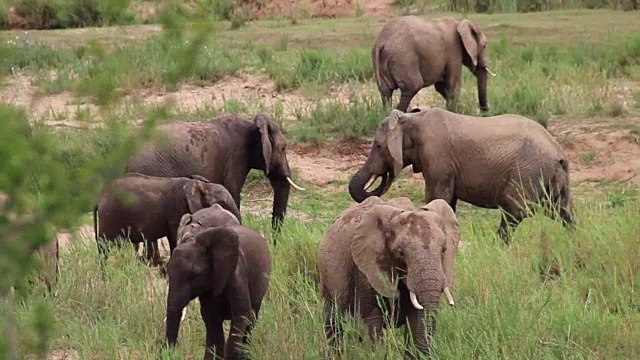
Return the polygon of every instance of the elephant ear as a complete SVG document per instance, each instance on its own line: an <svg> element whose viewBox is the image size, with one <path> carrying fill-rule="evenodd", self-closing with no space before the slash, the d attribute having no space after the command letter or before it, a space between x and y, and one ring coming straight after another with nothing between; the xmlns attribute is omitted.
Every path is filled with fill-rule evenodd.
<svg viewBox="0 0 640 360"><path fill-rule="evenodd" d="M399 119L404 113L394 108L386 119L387 123L387 146L393 159L393 166L394 176L398 176L403 167L403 157L402 150L403 136L402 127L399 123Z"/></svg>
<svg viewBox="0 0 640 360"><path fill-rule="evenodd" d="M258 127L261 137L262 151L265 164L265 174L269 176L269 170L271 162L272 150L272 145L270 140L269 131L269 118L263 114L259 114L254 117L254 124Z"/></svg>
<svg viewBox="0 0 640 360"><path fill-rule="evenodd" d="M376 205L364 213L360 222L356 227L355 235L351 244L351 254L354 262L358 268L367 278L372 287L380 294L389 298L393 298L397 296L396 287L393 283L392 272L392 260L388 253L386 243L389 237L392 236L391 231L386 225L392 217L402 212L402 210L388 205Z"/></svg>
<svg viewBox="0 0 640 360"><path fill-rule="evenodd" d="M473 62L474 68L477 66L479 50L479 45L477 40L478 30L475 24L468 19L464 19L457 25L457 30L462 40L465 49L467 53Z"/></svg>
<svg viewBox="0 0 640 360"><path fill-rule="evenodd" d="M213 296L218 295L222 292L233 276L237 265L240 252L238 233L228 226L220 226L222 227L210 228L196 235L196 241L201 247L205 249L205 255L208 259L210 267L210 278L213 288Z"/></svg>
<svg viewBox="0 0 640 360"><path fill-rule="evenodd" d="M445 250L443 254L443 268L446 280L446 286L453 287L454 273L453 266L457 252L460 240L460 232L459 225L455 213L448 203L442 199L436 199L421 207L423 209L438 215L439 224L446 237Z"/></svg>
<svg viewBox="0 0 640 360"><path fill-rule="evenodd" d="M219 204L222 208L230 212L237 218L240 223L242 223L241 215L237 205L235 201L227 189L223 185L211 183L213 184L207 184L206 189L207 195L205 196L206 206L211 206L215 204Z"/></svg>
<svg viewBox="0 0 640 360"><path fill-rule="evenodd" d="M188 205L190 213L192 214L201 209L204 208L203 203L204 190L202 182L197 180L191 180L186 183L183 188Z"/></svg>
<svg viewBox="0 0 640 360"><path fill-rule="evenodd" d="M188 213L186 213L181 217L179 225L177 232L177 241L179 245L183 240L191 235L192 235L187 226L192 222L192 215Z"/></svg>

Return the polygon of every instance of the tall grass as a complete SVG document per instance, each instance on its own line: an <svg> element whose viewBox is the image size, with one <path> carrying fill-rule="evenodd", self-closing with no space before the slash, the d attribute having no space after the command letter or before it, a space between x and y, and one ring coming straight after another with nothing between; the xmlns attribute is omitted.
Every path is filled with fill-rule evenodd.
<svg viewBox="0 0 640 360"><path fill-rule="evenodd" d="M621 7L621 2L612 0L570 0L568 1L558 0L467 0L447 0L446 4L450 10L457 12L497 13L501 12L516 13L532 12L567 9L581 9L610 8L617 9Z"/></svg>
<svg viewBox="0 0 640 360"><path fill-rule="evenodd" d="M479 209L462 204L460 220L464 247L456 260L454 293L457 307L442 307L439 313L435 344L435 358L562 358L577 359L634 358L640 355L640 303L635 286L640 282L640 247L638 241L640 203L631 194L623 204L613 207L606 197L581 198L576 201L577 229L572 233L546 217L538 216L525 220L516 231L512 245L507 249L494 235L500 217L496 211ZM155 359L164 338L166 283L156 272L137 261L128 246L116 251L108 262L106 283L100 279L96 248L91 239L78 237L62 253L62 276L57 298L45 300L55 316L49 350L72 349L81 358L106 358ZM318 189L293 202L298 211L313 215L316 207L331 216L305 223L289 216L276 248L272 246L273 268L269 289L248 349L253 359L321 359L326 345L323 330L322 301L319 294L315 249L330 221L351 202L343 193L327 193ZM399 357L403 352L404 340L400 330L387 331L381 343L359 342L358 335L364 335L362 323L345 316L347 341L341 359L383 359ZM179 346L172 358L202 357L205 330L196 303L191 303L179 336ZM20 324L30 321L32 308L40 301L38 296L30 296L18 311ZM246 224L269 235L269 217L247 215ZM28 350L29 338L21 339L23 349ZM556 276L552 281L546 274L553 268Z"/></svg>

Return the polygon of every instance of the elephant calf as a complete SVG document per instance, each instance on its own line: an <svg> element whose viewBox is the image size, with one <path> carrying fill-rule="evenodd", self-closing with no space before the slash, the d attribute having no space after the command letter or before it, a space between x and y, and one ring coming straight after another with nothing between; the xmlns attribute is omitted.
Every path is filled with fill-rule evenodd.
<svg viewBox="0 0 640 360"><path fill-rule="evenodd" d="M447 297L449 304L455 304L449 289L453 286L453 266L460 239L460 234L455 214L448 204L440 199L432 201L421 209L415 209L408 198L395 198L386 202L374 196L342 212L327 229L317 251L321 284L321 295L325 302L325 329L328 340L333 343L341 328L335 318L338 312L347 312L362 317L370 335L374 339L381 336L386 312L396 315L391 319L393 326L406 325L407 346L404 353L406 358L417 358L409 346L411 337L421 353L430 354L430 339L435 330L435 318L442 293ZM423 322L427 314L427 325Z"/></svg>
<svg viewBox="0 0 640 360"><path fill-rule="evenodd" d="M102 259L106 259L105 239L113 241L120 237L128 237L132 243L137 244L144 241L147 245L145 252L146 259L156 265L161 263L157 246L157 239L167 236L172 253L176 245L176 236L181 217L186 213L192 213L215 204L219 204L240 219L240 213L231 195L222 185L211 183L205 178L195 175L190 178L184 177L170 178L149 176L136 173L130 173L114 180L103 188L98 204L94 209L94 222L95 236Z"/></svg>
<svg viewBox="0 0 640 360"><path fill-rule="evenodd" d="M167 300L166 331L166 342L171 347L176 345L183 310L192 299L199 298L201 314L206 327L206 348L204 359L224 359L246 358L239 347L240 343L247 344L248 337L258 314L267 289L271 267L271 257L266 240L257 232L243 225L225 225L204 230L193 236L187 235L175 249L168 263L169 290ZM231 320L230 332L225 345L223 325L224 320Z"/></svg>

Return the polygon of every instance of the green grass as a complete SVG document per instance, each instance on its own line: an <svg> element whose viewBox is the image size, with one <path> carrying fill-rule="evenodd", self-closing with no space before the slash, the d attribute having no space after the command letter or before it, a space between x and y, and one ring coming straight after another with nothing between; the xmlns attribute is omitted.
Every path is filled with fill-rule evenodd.
<svg viewBox="0 0 640 360"><path fill-rule="evenodd" d="M577 229L572 234L546 217L538 216L525 220L515 233L513 245L506 249L494 235L499 219L496 211L484 210L461 204L459 217L465 248L456 259L455 308L443 307L439 313L435 345L437 358L567 358L574 359L635 358L640 353L640 303L634 288L640 279L640 265L636 260L640 255L637 239L640 204L635 197L638 190L617 188L616 194L576 200ZM49 349L72 349L82 358L110 358L153 359L158 354L164 331L166 284L155 272L136 261L127 246L110 258L107 283L101 282L95 245L90 239L76 239L62 254L62 279L58 289L58 297L47 302L55 318ZM308 193L294 195L291 202L292 214L301 212L317 219L310 222L299 221L290 215L285 223L281 240L276 248L272 248L274 265L269 290L249 348L253 359L319 359L324 348L322 304L318 291L315 250L329 222L351 201L344 192L327 194L315 185ZM400 356L403 348L402 332L398 330L387 332L387 337L380 344L358 343L355 337L363 331L362 324L345 319L349 345L344 351L344 359L384 359L387 351L391 357ZM178 351L173 358L202 357L204 329L196 304L192 303L181 328ZM33 295L18 309L19 324L28 323L34 307L43 300ZM245 220L249 226L270 234L269 217L247 215ZM405 187L415 202L419 204L420 188ZM558 279L543 281L550 268L560 272ZM24 350L28 349L29 337L21 341Z"/></svg>
<svg viewBox="0 0 640 360"><path fill-rule="evenodd" d="M7 39L0 47L4 75L28 73L44 95L69 91L96 104L108 103L128 95L136 95L141 89L172 90L180 83L212 84L226 76L241 73L269 75L277 92L285 93L298 90L317 101L310 110L297 116L303 125L293 131L303 135L299 138L313 140L323 134L341 133L346 138L367 136L375 126L374 116L380 112L379 98L372 74L370 46L379 24L370 19L322 20L284 27L273 20L254 22L239 30L227 30L224 24L211 24L212 32L207 39L196 39L187 35L171 37L157 35L151 28L141 28L142 38L125 44L117 41L117 36L133 37L131 29L98 38L89 33L73 35L88 39L71 47L60 46L55 36L41 32L7 32L0 36ZM528 116L546 125L553 116L562 115L622 114L621 108L610 101L617 80L640 77L640 37L629 26L636 21L626 13L599 11L599 18L582 11L569 12L550 12L534 18L531 14L477 15L471 17L482 26L489 38L488 50L490 66L499 76L490 78L488 94L492 114L516 113ZM476 115L478 110L475 80L470 72L463 68L463 87L459 112ZM351 100L354 104L349 111L334 98L336 87L354 83L363 85ZM244 99L228 99L228 110L251 111L254 107ZM176 68L189 51L194 51L193 66L188 72L176 72ZM430 88L421 91L431 94L428 106L444 106L444 101ZM601 17L611 16L617 21L603 23ZM204 46L195 50L191 45L200 40ZM195 21L191 26L196 29L202 25ZM577 27L590 22L594 24L589 27Z"/></svg>

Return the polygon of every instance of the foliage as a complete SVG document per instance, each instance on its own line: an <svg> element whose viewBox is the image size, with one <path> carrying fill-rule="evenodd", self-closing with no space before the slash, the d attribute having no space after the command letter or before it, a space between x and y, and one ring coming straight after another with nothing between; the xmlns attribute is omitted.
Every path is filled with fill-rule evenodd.
<svg viewBox="0 0 640 360"><path fill-rule="evenodd" d="M10 0L6 5L14 7L16 14L24 19L24 27L31 29L47 29L83 27L133 23L135 16L130 9L130 0ZM5 26L10 24L4 22Z"/></svg>
<svg viewBox="0 0 640 360"><path fill-rule="evenodd" d="M33 123L25 109L6 104L0 104L0 122L3 130L0 134L0 190L7 198L0 212L0 239L0 296L3 305L0 321L0 354L8 354L11 359L21 358L15 344L16 339L28 345L21 348L25 353L37 352L39 358L45 358L50 330L47 307L39 297L33 311L33 326L15 325L14 307L16 302L10 289L16 288L21 301L29 290L26 281L38 263L34 254L41 248L52 241L55 230L73 228L81 223L83 213L92 209L97 193L104 182L121 173L124 159L136 149L139 142L149 136L155 121L146 121L140 131L130 131L127 121L107 121L104 128L83 136L52 132L48 126ZM93 45L90 75L82 80L81 86L91 82L93 87L86 87L82 90L101 89L93 94L98 104L108 107L117 99L113 95L116 88L107 75L109 58L98 45ZM167 83L172 84L179 78L191 73L195 58L211 29L206 27L174 51L180 59L166 69L168 73ZM39 49L35 52L19 52L10 59L13 72L16 66L46 66L60 62L60 51ZM185 39L180 25L169 11L163 15L166 37L180 40ZM42 59L35 54L45 50L46 56Z"/></svg>
<svg viewBox="0 0 640 360"><path fill-rule="evenodd" d="M567 1L559 0L474 0L470 1L466 0L446 0L450 10L457 12L495 13L506 12L515 12L519 13L544 11L564 9L579 9L610 8L617 9L620 5L618 1L608 0L571 0Z"/></svg>

